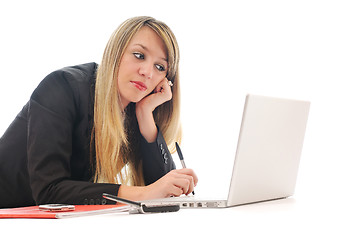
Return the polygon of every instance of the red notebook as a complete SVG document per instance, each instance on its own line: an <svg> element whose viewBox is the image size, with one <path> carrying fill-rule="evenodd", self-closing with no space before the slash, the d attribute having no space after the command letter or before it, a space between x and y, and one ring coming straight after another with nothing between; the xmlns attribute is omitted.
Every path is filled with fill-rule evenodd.
<svg viewBox="0 0 361 240"><path fill-rule="evenodd" d="M39 210L39 206L35 206L27 207L16 208L0 209L0 218L44 218L49 219L64 218L93 215L109 213L125 212L129 212L129 205L75 205L75 210L62 212L52 212Z"/></svg>

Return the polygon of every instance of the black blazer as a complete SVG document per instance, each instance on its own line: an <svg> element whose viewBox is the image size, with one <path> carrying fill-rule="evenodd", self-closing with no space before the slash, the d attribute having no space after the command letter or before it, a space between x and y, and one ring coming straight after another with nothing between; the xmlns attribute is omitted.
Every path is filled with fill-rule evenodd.
<svg viewBox="0 0 361 240"><path fill-rule="evenodd" d="M95 76L97 64L92 63L63 68L48 75L39 85L33 93L30 99L0 139L0 207L14 207L48 203L87 204L112 204L101 197L104 192L117 195L119 184L93 183L93 172L90 159L90 137L93 124L93 115ZM162 135L159 130L156 142L148 143L142 136L140 141L144 176L146 185L154 182L171 170L175 168L173 160Z"/></svg>

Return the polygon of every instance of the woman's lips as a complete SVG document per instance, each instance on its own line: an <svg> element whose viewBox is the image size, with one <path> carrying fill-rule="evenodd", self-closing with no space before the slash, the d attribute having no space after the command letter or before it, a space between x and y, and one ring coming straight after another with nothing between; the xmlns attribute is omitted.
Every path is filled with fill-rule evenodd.
<svg viewBox="0 0 361 240"><path fill-rule="evenodd" d="M147 86L142 82L138 81L131 81L131 82L135 87L141 91L145 91L147 90Z"/></svg>

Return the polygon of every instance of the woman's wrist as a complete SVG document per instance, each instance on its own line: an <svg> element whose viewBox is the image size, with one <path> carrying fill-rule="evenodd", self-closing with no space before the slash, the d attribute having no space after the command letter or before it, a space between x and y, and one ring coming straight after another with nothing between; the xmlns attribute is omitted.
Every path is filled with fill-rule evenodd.
<svg viewBox="0 0 361 240"><path fill-rule="evenodd" d="M136 111L136 116L138 121L139 127L139 129L144 138L150 143L155 141L157 136L158 132L156 125L154 121L153 115L152 111L148 111L137 106Z"/></svg>
<svg viewBox="0 0 361 240"><path fill-rule="evenodd" d="M118 197L134 201L147 200L146 187L142 186L130 186L122 185L119 187L118 196Z"/></svg>

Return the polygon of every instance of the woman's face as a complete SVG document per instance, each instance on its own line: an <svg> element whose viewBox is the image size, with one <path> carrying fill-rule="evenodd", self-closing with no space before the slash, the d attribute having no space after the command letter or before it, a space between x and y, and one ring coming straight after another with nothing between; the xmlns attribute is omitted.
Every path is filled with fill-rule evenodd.
<svg viewBox="0 0 361 240"><path fill-rule="evenodd" d="M118 88L123 107L125 107L131 102L138 102L154 90L155 88L166 76L168 68L167 53L163 40L150 28L145 26L140 29L133 37L125 50L119 65L118 80Z"/></svg>

